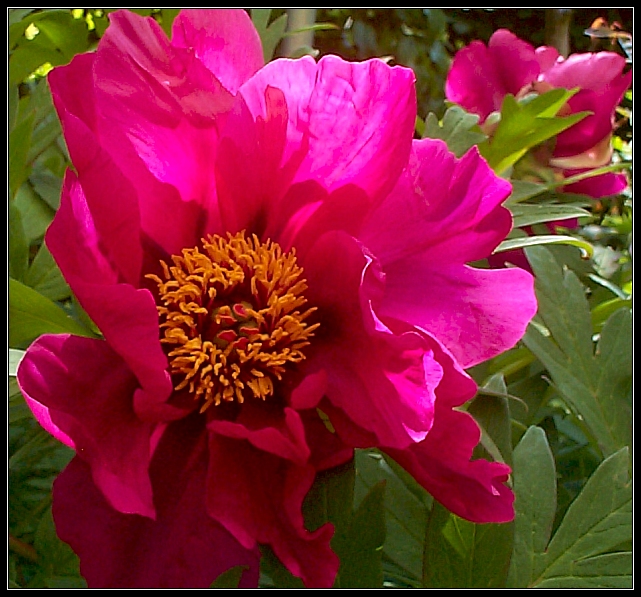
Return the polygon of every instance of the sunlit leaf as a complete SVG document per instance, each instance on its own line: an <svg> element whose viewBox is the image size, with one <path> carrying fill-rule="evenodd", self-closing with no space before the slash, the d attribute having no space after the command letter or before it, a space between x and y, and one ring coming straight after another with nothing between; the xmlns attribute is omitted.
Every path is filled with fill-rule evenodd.
<svg viewBox="0 0 641 597"><path fill-rule="evenodd" d="M521 203L510 206L510 210L513 216L513 223L514 227L525 227L544 222L565 220L582 217L590 217L591 213L578 205L571 205L565 204L561 205L547 204L527 204Z"/></svg>
<svg viewBox="0 0 641 597"><path fill-rule="evenodd" d="M479 144L479 150L494 170L500 174L516 163L528 150L554 136L585 118L589 113L583 112L561 117L556 116L559 110L576 91L557 87L526 102L519 102L510 94L505 96L501 110L501 118L491 138Z"/></svg>
<svg viewBox="0 0 641 597"><path fill-rule="evenodd" d="M573 237L568 235L548 235L522 236L501 242L493 253L499 253L516 249L523 249L528 247L532 247L540 245L554 245L554 244L575 246L581 249L586 255L592 255L593 251L593 246L588 242L580 238Z"/></svg>

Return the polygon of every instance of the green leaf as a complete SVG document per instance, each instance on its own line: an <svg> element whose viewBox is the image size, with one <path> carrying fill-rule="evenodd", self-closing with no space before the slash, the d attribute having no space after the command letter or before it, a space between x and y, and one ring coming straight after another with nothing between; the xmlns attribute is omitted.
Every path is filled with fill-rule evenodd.
<svg viewBox="0 0 641 597"><path fill-rule="evenodd" d="M9 376L15 376L17 369L19 363L23 356L25 351L18 349L9 348Z"/></svg>
<svg viewBox="0 0 641 597"><path fill-rule="evenodd" d="M526 253L536 277L535 288L539 306L538 314L552 337L547 337L531 324L523 340L547 369L557 390L573 411L581 417L604 455L608 455L631 443L632 330L630 310L624 308L614 313L605 324L596 348L593 347L591 317L583 287L573 271L563 271L550 252L541 247L527 249Z"/></svg>
<svg viewBox="0 0 641 597"><path fill-rule="evenodd" d="M42 238L53 218L55 214L54 210L37 195L29 183L25 183L20 186L14 198L14 203L20 214L25 236L29 244L38 239Z"/></svg>
<svg viewBox="0 0 641 597"><path fill-rule="evenodd" d="M27 161L27 156L31 142L31 138L35 120L35 114L31 113L19 121L9 135L9 189L13 197L18 189L28 177L29 173L29 165Z"/></svg>
<svg viewBox="0 0 641 597"><path fill-rule="evenodd" d="M37 38L16 48L11 54L9 60L9 84L18 86L22 82L39 67L46 63L51 63L54 67L61 64L65 61L60 53L44 44Z"/></svg>
<svg viewBox="0 0 641 597"><path fill-rule="evenodd" d="M57 210L59 206L62 186L62 178L56 175L51 172L37 161L36 161L29 178L29 182L37 197L43 200L43 202L53 210Z"/></svg>
<svg viewBox="0 0 641 597"><path fill-rule="evenodd" d="M441 124L434 113L429 113L425 122L425 127L422 136L431 138L444 140L449 149L459 158L472 147L486 140L487 136L481 132L477 125L479 120L478 115L471 114L458 106L451 106L445 113Z"/></svg>
<svg viewBox="0 0 641 597"><path fill-rule="evenodd" d="M9 9L9 24L12 25L17 23L25 17L34 11L36 9L30 8L24 9Z"/></svg>
<svg viewBox="0 0 641 597"><path fill-rule="evenodd" d="M518 249L523 249L529 247L533 247L541 245L550 245L554 244L569 245L579 247L586 255L592 255L594 250L592 245L585 240L566 235L537 235L535 236L522 236L504 241L495 249L494 253L498 253Z"/></svg>
<svg viewBox="0 0 641 597"><path fill-rule="evenodd" d="M382 502L383 492L382 486L377 485L372 488L361 502L357 509L353 512L355 471L354 460L343 465L319 473L303 504L306 527L313 530L330 521L335 526L335 532L331 546L340 559L340 567L334 587L380 587L382 583L381 560L381 549L385 536L385 522Z"/></svg>
<svg viewBox="0 0 641 597"><path fill-rule="evenodd" d="M512 188L512 192L504 204L506 207L510 207L514 204L530 199L547 191L548 190L546 185L520 180L511 180Z"/></svg>
<svg viewBox="0 0 641 597"><path fill-rule="evenodd" d="M512 438L509 405L505 395L479 393L470 405L468 411L474 418L480 426L482 433L479 449L475 454L475 458L482 457L509 464L512 462ZM497 388L504 394L508 394L504 383Z"/></svg>
<svg viewBox="0 0 641 597"><path fill-rule="evenodd" d="M353 460L340 466L318 473L314 483L306 497L303 506L303 511L307 528L314 530L326 523L331 522L338 528L346 527L351 517L354 498L354 481L355 475L354 464Z"/></svg>
<svg viewBox="0 0 641 597"><path fill-rule="evenodd" d="M44 242L40 247L23 280L24 283L46 297L54 301L59 301L70 297L71 293L70 289L47 247Z"/></svg>
<svg viewBox="0 0 641 597"><path fill-rule="evenodd" d="M569 219L583 217L590 217L591 213L583 208L579 205L533 204L521 204L511 205L510 210L513 216L513 226L519 228L545 222Z"/></svg>
<svg viewBox="0 0 641 597"><path fill-rule="evenodd" d="M9 377L9 401L8 418L10 427L24 420L33 421L33 415L26 403L15 378L15 369L14 374ZM17 363L12 366L17 368Z"/></svg>
<svg viewBox="0 0 641 597"><path fill-rule="evenodd" d="M392 578L403 584L419 588L421 581L423 560L424 532L431 500L426 491L401 467L390 458L374 451L357 450L355 455L356 469L356 496L363 495L370 491L380 481L385 480L385 499L386 539L383 550L386 578Z"/></svg>
<svg viewBox="0 0 641 597"><path fill-rule="evenodd" d="M554 136L580 121L590 113L584 112L558 118L556 114L567 101L577 91L557 88L526 101L518 102L514 96L508 94L504 99L501 111L501 117L492 137L479 144L479 151L497 173L502 174L519 160L528 150Z"/></svg>
<svg viewBox="0 0 641 597"><path fill-rule="evenodd" d="M69 546L58 538L52 515L51 508L48 508L42 517L37 529L34 541L34 546L38 554L39 571L43 577L43 584L47 587L61 587L75 586L86 587L86 583L80 576L78 557Z"/></svg>
<svg viewBox="0 0 641 597"><path fill-rule="evenodd" d="M25 285L13 279L9 279L9 346L18 348L25 347L36 338L45 333L70 333L83 336L93 336L89 330L70 317L58 306L52 301Z"/></svg>
<svg viewBox="0 0 641 597"><path fill-rule="evenodd" d="M332 542L332 547L340 559L340 566L336 584L336 588L381 588L383 583L382 560L382 549L385 539L385 518L383 501L384 497L385 481L383 480L372 487L356 510L347 529L337 529L336 534Z"/></svg>
<svg viewBox="0 0 641 597"><path fill-rule="evenodd" d="M243 573L247 568L247 566L238 565L222 573L214 580L210 586L213 589L227 589L238 588Z"/></svg>
<svg viewBox="0 0 641 597"><path fill-rule="evenodd" d="M554 459L544 431L538 427L530 427L521 439L514 451L514 468L513 472L515 500L515 527L514 548L509 570L507 587L524 588L531 584L538 560L543 557L550 538L556 510L556 475Z"/></svg>
<svg viewBox="0 0 641 597"><path fill-rule="evenodd" d="M539 588L610 587L632 588L632 565L630 552L611 552L611 550L630 540L632 536L632 490L628 472L629 468L628 448L626 446L603 461L589 479L581 492L570 506L561 524L547 547L545 554L539 561L531 586Z"/></svg>
<svg viewBox="0 0 641 597"><path fill-rule="evenodd" d="M21 215L13 200L9 201L9 234L8 238L9 248L9 276L22 281L28 268L29 254L29 243L25 234Z"/></svg>
<svg viewBox="0 0 641 597"><path fill-rule="evenodd" d="M272 9L251 9L251 15L252 21L258 32L262 43L265 63L269 62L274 56L275 51L278 45L284 36L287 25L287 14L283 14L268 25Z"/></svg>
<svg viewBox="0 0 641 597"><path fill-rule="evenodd" d="M75 55L88 50L88 30L84 20L74 18L69 9L44 11L33 15L26 20L35 23L40 32L37 37L43 36L47 38L51 45L61 53L65 62L69 62Z"/></svg>
<svg viewBox="0 0 641 597"><path fill-rule="evenodd" d="M476 524L462 519L453 514L440 504L435 503L430 516L425 537L425 552L423 582L424 588L500 588L504 587L512 550L513 532L513 523L501 524Z"/></svg>
<svg viewBox="0 0 641 597"><path fill-rule="evenodd" d="M160 10L161 20L161 25L164 31L168 37L171 37L172 29L172 24L176 17L179 13L181 9L179 8L163 8Z"/></svg>
<svg viewBox="0 0 641 597"><path fill-rule="evenodd" d="M629 298L616 298L599 304L592 309L591 315L593 330L596 333L601 331L604 325L611 315L612 315L621 308L626 308L631 309L632 307L631 297Z"/></svg>

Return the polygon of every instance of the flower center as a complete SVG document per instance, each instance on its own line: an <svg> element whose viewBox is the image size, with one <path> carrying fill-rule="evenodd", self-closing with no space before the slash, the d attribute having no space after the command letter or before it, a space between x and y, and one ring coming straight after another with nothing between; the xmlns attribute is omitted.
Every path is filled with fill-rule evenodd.
<svg viewBox="0 0 641 597"><path fill-rule="evenodd" d="M167 346L171 374L177 391L186 389L203 402L199 412L203 412L211 405L234 401L242 404L248 395L264 400L274 394L274 382L281 379L288 365L297 363L304 359L303 349L319 324L308 325L305 321L315 309L300 310L307 302L303 294L307 286L294 252L284 253L276 242L261 243L255 235L248 239L242 231L225 239L217 234L202 240L202 247L183 249L182 254L172 256L173 267L161 261L165 279L152 274L146 276L158 284L161 305L157 307L160 318L161 342Z"/></svg>

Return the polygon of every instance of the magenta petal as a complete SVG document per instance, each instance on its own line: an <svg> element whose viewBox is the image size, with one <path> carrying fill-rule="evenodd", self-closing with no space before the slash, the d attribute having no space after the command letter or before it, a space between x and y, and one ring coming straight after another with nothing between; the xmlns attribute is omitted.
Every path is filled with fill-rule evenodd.
<svg viewBox="0 0 641 597"><path fill-rule="evenodd" d="M435 424L426 439L403 450L389 449L384 450L402 466L437 500L456 515L476 523L499 523L511 521L514 517L514 493L505 485L511 469L505 464L480 460L470 461L473 450L480 438L480 429L469 414L444 407L437 408Z"/></svg>
<svg viewBox="0 0 641 597"><path fill-rule="evenodd" d="M91 588L207 588L217 576L234 566L243 565L249 569L243 573L240 587L249 588L258 586L258 550L246 550L226 531L208 516L205 510L205 492L206 452L202 449L204 436L191 421L185 421L164 434L154 456L155 460L150 469L158 515L155 521L135 515L122 514L111 508L92 482L88 467L78 458L74 459L54 483L53 514L59 536L71 545L80 558L82 573Z"/></svg>
<svg viewBox="0 0 641 597"><path fill-rule="evenodd" d="M18 380L28 403L43 426L56 437L64 441L65 437L70 438L79 456L90 465L93 480L113 507L120 512L140 514L151 518L155 517L148 467L150 459L149 441L152 427L137 418L133 410L132 398L138 382L120 358L104 341L67 335L45 335L36 340L27 351L19 367ZM47 411L48 419L41 415L42 411Z"/></svg>
<svg viewBox="0 0 641 597"><path fill-rule="evenodd" d="M511 184L496 176L475 148L458 160L441 140L424 139L413 143L409 163L394 189L364 223L359 239L376 255L383 265L430 247L439 253L439 263L459 263L484 258L504 239L511 227L511 215L501 205L511 191Z"/></svg>
<svg viewBox="0 0 641 597"><path fill-rule="evenodd" d="M447 77L445 89L447 99L460 105L468 111L478 115L483 122L492 112L500 110L505 95L511 94L516 96L523 87L535 81L541 71L534 47L505 29L501 29L492 34L487 47L481 41L475 41L456 53Z"/></svg>
<svg viewBox="0 0 641 597"><path fill-rule="evenodd" d="M307 462L310 452L305 439L305 433L300 417L295 410L285 407L284 412L284 417L266 417L267 413L262 409L244 409L237 423L225 420L211 420L207 428L219 435L235 439L248 440L250 444L259 449L287 460L303 465ZM260 427L256 427L255 423L259 423ZM246 421L249 415L251 421Z"/></svg>
<svg viewBox="0 0 641 597"><path fill-rule="evenodd" d="M65 123L65 116L72 115L81 120L91 131L96 132L96 124L97 118L94 91L92 84L95 53L77 54L68 65L55 68L48 74L47 81L51 89L54 105L64 127ZM78 93L78 89L83 89L85 93Z"/></svg>
<svg viewBox="0 0 641 597"><path fill-rule="evenodd" d="M583 194L595 198L599 198L619 194L627 188L628 182L625 174L619 174L611 172L591 177L563 187L564 192ZM580 174L586 170L565 170L563 176L568 177Z"/></svg>
<svg viewBox="0 0 641 597"><path fill-rule="evenodd" d="M493 357L514 346L523 335L528 323L536 312L537 306L533 288L533 278L529 273L517 268L498 270L481 270L462 265L438 266L430 256L421 258L417 256L390 265L386 272L386 293L380 307L381 314L399 319L426 330L437 338L451 351L462 366L466 368Z"/></svg>
<svg viewBox="0 0 641 597"><path fill-rule="evenodd" d="M181 11L174 21L172 28L172 45L194 52L196 57L217 77L230 92L235 93L242 84L264 65L264 59L260 38L247 13L243 10L232 9L222 10L201 10L192 9Z"/></svg>
<svg viewBox="0 0 641 597"><path fill-rule="evenodd" d="M62 195L61 206L68 199L73 205L73 209L86 211L84 227L92 229L94 249L101 252L119 280L137 286L140 279L142 262L141 229L138 199L133 185L127 180L87 125L61 106L58 110L70 155L77 173L77 177L70 171L66 174ZM55 78L51 88L57 89ZM84 236L88 239L89 230ZM49 232L48 239L54 234Z"/></svg>
<svg viewBox="0 0 641 597"><path fill-rule="evenodd" d="M376 318L370 303L381 288L371 258L365 256L355 240L343 232L330 232L321 237L305 258L304 266L309 286L308 295L311 304L317 306L322 317L307 363L302 366L308 373L324 370L327 376L327 396L336 407L340 408L357 424L375 434L383 444L402 447L425 436L432 424L434 391L443 373L419 333L410 332L394 335Z"/></svg>
<svg viewBox="0 0 641 597"><path fill-rule="evenodd" d="M124 134L115 130L113 119L104 122L104 109L96 110L95 89L92 85L96 54L78 55L69 65L55 68L48 77L55 106L61 120L72 159L82 181L92 185L98 172L103 175L98 184L89 190L89 201L95 211L97 220L112 226L117 233L106 245L130 256L129 260L115 261L127 272L140 265L139 248L132 249L129 242L122 242L124 234L136 225L140 230L137 238L140 243L140 231L168 253L175 253L185 246L194 246L201 234L193 224L199 219L201 209L198 205L185 203L175 188L155 178ZM166 217L167 212L173 214L171 219ZM115 224L123 227L119 231Z"/></svg>
<svg viewBox="0 0 641 597"><path fill-rule="evenodd" d="M257 543L269 544L289 571L302 579L307 587L327 588L332 586L338 569L339 560L328 545L334 529L329 523L312 532L305 529L301 508L303 500L313 482L315 471L311 465L300 465L259 450L245 440L231 439L212 432L210 438L210 467L208 477L208 513L218 521L248 549L254 548Z"/></svg>
<svg viewBox="0 0 641 597"><path fill-rule="evenodd" d="M154 299L149 291L118 282L118 274L114 271L108 258L104 255L98 234L82 190L73 173L67 172L60 207L46 234L47 245L79 301L115 351L125 360L140 382L143 392L147 392L157 400L164 401L172 391L171 380L166 372L167 360L159 341L158 316Z"/></svg>
<svg viewBox="0 0 641 597"><path fill-rule="evenodd" d="M262 227L283 226L282 217L273 218L279 207L292 209L290 205L283 206L283 198L304 155L304 146L286 155L290 149L287 145L288 107L282 90L268 86L264 90L264 114L255 118L241 96L221 128L220 145L215 166L217 190L224 229L230 231L249 229L262 233ZM307 194L298 194L293 198L293 202L308 201ZM243 171L243 184L238 184L238 174ZM247 164L252 164L252 168L246 168Z"/></svg>
<svg viewBox="0 0 641 597"><path fill-rule="evenodd" d="M177 190L182 201L192 206L185 215L178 205L178 223L193 229L194 244L198 241L208 223L202 214L194 213L194 206L208 211L216 226L216 194L213 167L218 139L216 129L220 115L232 107L233 97L204 65L188 50L172 46L156 22L152 18L145 19L127 11L119 11L110 15L111 22L98 47L94 69L94 85L101 141L139 191L143 221L153 218L154 227L162 227L156 219L167 216L157 212L160 207L170 208L175 200L163 186L170 186ZM145 188L153 178L159 198ZM153 239L165 248L166 240L152 233ZM160 202L155 211L153 203ZM167 252L175 251L172 245Z"/></svg>
<svg viewBox="0 0 641 597"><path fill-rule="evenodd" d="M632 81L632 70L624 75L625 59L621 56L612 52L573 54L565 60L559 61L542 75L542 79L553 86L570 89L579 88L578 92L568 102L572 112L589 111L593 113L559 135L554 152L555 157L575 156L589 150L602 140L611 134L615 110Z"/></svg>
<svg viewBox="0 0 641 597"><path fill-rule="evenodd" d="M304 143L309 143L305 160L301 165L295 181L314 180L330 191L349 183L359 187L374 202L380 199L390 190L406 162L415 123L416 105L413 72L403 67L391 67L376 59L355 63L346 62L335 56L325 56L317 63L309 57L294 61L281 59L269 63L241 87L240 91L254 116L265 117L265 89L270 86L281 90L285 95L289 117L286 160Z"/></svg>

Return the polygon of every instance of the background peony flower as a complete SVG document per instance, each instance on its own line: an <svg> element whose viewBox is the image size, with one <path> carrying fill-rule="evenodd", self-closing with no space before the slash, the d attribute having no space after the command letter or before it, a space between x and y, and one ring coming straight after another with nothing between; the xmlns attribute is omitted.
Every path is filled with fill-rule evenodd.
<svg viewBox="0 0 641 597"><path fill-rule="evenodd" d="M584 53L574 54L565 59L552 47L544 46L536 48L502 28L492 35L487 46L476 40L455 54L446 82L446 98L457 103L470 112L479 115L482 124L492 112L499 111L506 93L520 98L530 93L541 93L556 88L573 89L578 87L578 92L568 100L564 115L587 111L592 113L557 136L551 154L543 156L545 164L558 169L567 177L575 171L597 168L610 162L612 154L611 141L615 110L631 83L632 72L623 73L626 63L624 57L612 52ZM627 184L624 175L599 175L582 184L579 191L575 188L565 190L569 192L584 192L588 195L597 198L620 192Z"/></svg>
<svg viewBox="0 0 641 597"><path fill-rule="evenodd" d="M188 10L177 15L170 42L154 20L116 11L95 53L81 55L48 76L74 168L65 177L59 209L45 240L80 303L102 332L103 340L45 334L31 345L20 364L17 381L41 425L78 453L54 484L54 517L59 535L80 555L82 572L91 587L205 587L231 565L247 565L240 586L257 585L258 544L270 544L285 566L309 586L330 587L339 564L330 548L331 524L310 532L304 527L301 506L317 472L347 461L356 447L378 446L400 461L435 497L460 516L479 522L504 522L514 517L506 464L470 460L480 432L471 417L454 409L473 397L477 387L463 369L514 346L536 310L531 275L521 270L476 270L464 263L487 256L510 230L511 216L503 206L510 184L496 177L475 150L457 160L441 141L412 141L416 110L413 72L375 60L352 64L337 58L263 61L259 37L243 10ZM329 432L318 415L318 406L329 416L337 433Z"/></svg>

